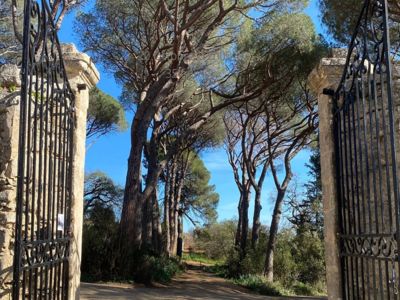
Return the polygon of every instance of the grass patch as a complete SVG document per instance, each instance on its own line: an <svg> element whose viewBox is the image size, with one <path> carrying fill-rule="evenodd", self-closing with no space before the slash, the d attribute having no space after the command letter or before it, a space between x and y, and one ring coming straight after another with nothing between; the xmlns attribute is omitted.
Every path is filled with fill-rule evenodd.
<svg viewBox="0 0 400 300"><path fill-rule="evenodd" d="M182 259L185 261L192 261L205 264L211 265L215 265L223 263L223 260L218 260L212 259L208 257L204 254L200 253L184 253Z"/></svg>
<svg viewBox="0 0 400 300"><path fill-rule="evenodd" d="M244 287L263 295L272 296L289 296L293 295L291 291L285 288L279 283L271 283L267 282L263 276L255 275L243 275L238 278L231 280L236 284L240 286Z"/></svg>
<svg viewBox="0 0 400 300"><path fill-rule="evenodd" d="M216 264L210 266L204 267L204 271L215 274L217 276L223 278L229 278L228 274L228 270L226 265L222 264Z"/></svg>
<svg viewBox="0 0 400 300"><path fill-rule="evenodd" d="M279 282L275 282L271 283L266 281L265 277L258 275L243 275L236 279L232 279L232 282L238 285L258 293L262 295L271 296L323 296L326 294L320 287L302 283L300 282L295 282L290 286L285 286Z"/></svg>

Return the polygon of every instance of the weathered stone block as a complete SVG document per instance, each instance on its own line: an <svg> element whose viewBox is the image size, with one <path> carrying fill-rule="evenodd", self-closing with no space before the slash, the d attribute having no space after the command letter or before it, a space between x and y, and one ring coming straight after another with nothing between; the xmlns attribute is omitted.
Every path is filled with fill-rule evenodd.
<svg viewBox="0 0 400 300"><path fill-rule="evenodd" d="M2 87L13 88L21 85L20 72L20 68L16 65L10 64L7 64L0 66L0 87Z"/></svg>

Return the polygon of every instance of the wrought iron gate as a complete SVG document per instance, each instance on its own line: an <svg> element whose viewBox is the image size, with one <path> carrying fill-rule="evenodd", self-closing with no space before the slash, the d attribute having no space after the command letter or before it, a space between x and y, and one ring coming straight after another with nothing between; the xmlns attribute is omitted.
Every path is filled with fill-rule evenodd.
<svg viewBox="0 0 400 300"><path fill-rule="evenodd" d="M348 54L346 67L339 87L335 95L335 113L334 117L336 145L338 192L340 205L340 233L341 255L344 289L344 299L399 299L399 257L398 252L400 239L399 230L399 209L398 164L397 158L399 147L397 138L400 133L399 121L400 103L399 95L400 89L399 81L395 78L393 66L397 59L390 43L390 25L394 22L390 19L387 0L366 0L353 37Z"/></svg>
<svg viewBox="0 0 400 300"><path fill-rule="evenodd" d="M67 79L56 30L51 15L52 3L45 0L25 0L21 95L20 108L20 129L17 198L17 209L13 291L13 299L68 299L68 262L70 242L69 225L70 221L73 130L74 126L74 98Z"/></svg>

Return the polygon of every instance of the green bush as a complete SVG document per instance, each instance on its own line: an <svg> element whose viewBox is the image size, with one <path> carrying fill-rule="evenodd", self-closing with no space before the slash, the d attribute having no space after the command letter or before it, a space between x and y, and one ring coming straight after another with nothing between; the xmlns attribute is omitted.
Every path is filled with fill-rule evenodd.
<svg viewBox="0 0 400 300"><path fill-rule="evenodd" d="M217 264L215 265L204 267L204 271L215 274L216 276L224 278L229 278L228 270L227 265L223 264Z"/></svg>
<svg viewBox="0 0 400 300"><path fill-rule="evenodd" d="M318 294L318 292L313 286L299 282L296 282L292 287L293 291L296 295L307 296L314 296Z"/></svg>
<svg viewBox="0 0 400 300"><path fill-rule="evenodd" d="M89 217L85 220L83 228L82 263L82 280L89 281L104 281L115 280L116 268L116 259L117 255L115 252L116 239L118 227L113 210L96 203L89 213Z"/></svg>
<svg viewBox="0 0 400 300"><path fill-rule="evenodd" d="M178 261L174 259L163 256L159 257L148 255L142 255L137 262L137 267L134 271L133 279L136 282L148 284L154 282L169 283L173 277L182 270L182 267Z"/></svg>
<svg viewBox="0 0 400 300"><path fill-rule="evenodd" d="M324 249L323 241L320 238L316 233L310 231L306 231L296 235L294 239L292 254L295 260L296 267L298 271L298 281L315 285L325 278L325 272Z"/></svg>
<svg viewBox="0 0 400 300"><path fill-rule="evenodd" d="M233 280L234 283L241 286L266 296L287 296L293 294L289 290L285 288L278 282L271 283L266 281L265 277L258 275L243 275L238 278Z"/></svg>
<svg viewBox="0 0 400 300"><path fill-rule="evenodd" d="M288 230L284 230L279 234L275 251L274 260L274 279L275 279L283 283L287 286L289 286L294 282L298 280L299 272L297 263L295 257L293 256L294 242L294 235L292 231Z"/></svg>

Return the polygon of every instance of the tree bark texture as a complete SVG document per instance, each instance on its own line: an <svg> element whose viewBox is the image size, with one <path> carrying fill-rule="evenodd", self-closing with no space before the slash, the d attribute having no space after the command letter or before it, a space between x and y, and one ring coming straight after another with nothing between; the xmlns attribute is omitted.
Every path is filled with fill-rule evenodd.
<svg viewBox="0 0 400 300"><path fill-rule="evenodd" d="M269 282L273 282L274 274L274 253L276 246L277 236L279 228L279 225L282 214L282 208L286 191L286 189L282 189L278 191L275 205L271 222L269 237L267 245L266 257L264 274L266 278Z"/></svg>

